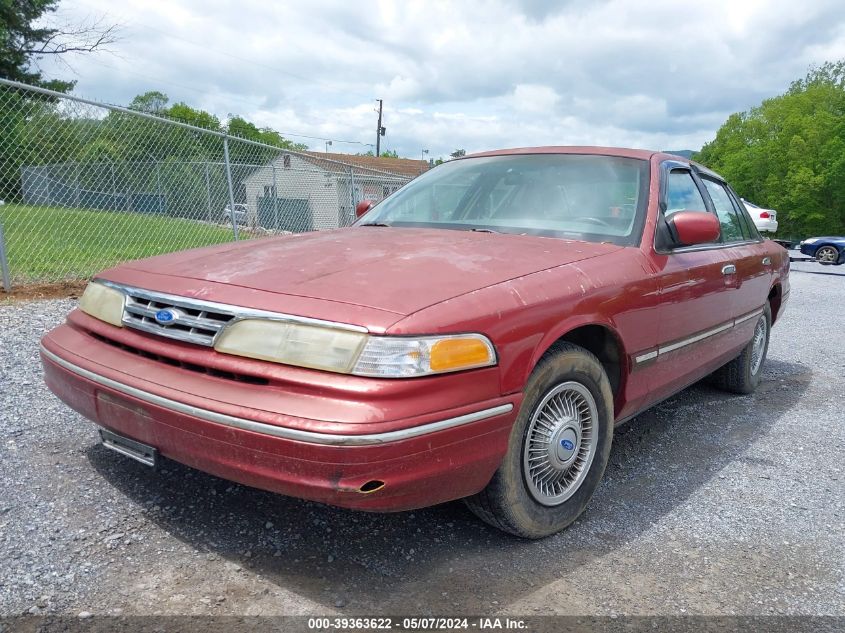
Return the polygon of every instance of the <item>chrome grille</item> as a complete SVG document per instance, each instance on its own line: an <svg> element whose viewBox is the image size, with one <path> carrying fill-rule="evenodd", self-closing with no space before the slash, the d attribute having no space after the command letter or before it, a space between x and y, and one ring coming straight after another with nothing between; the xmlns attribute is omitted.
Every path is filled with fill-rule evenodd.
<svg viewBox="0 0 845 633"><path fill-rule="evenodd" d="M126 326L161 336L207 346L212 346L217 333L236 316L234 310L230 312L216 304L209 304L205 302L123 287L121 289L126 295L126 299L122 321ZM171 309L177 316L171 323L160 324L155 318L156 312Z"/></svg>
<svg viewBox="0 0 845 633"><path fill-rule="evenodd" d="M207 346L213 346L216 335L230 323L239 319L255 318L363 333L368 333L367 329L361 326L232 305L172 295L133 287L102 279L94 279L95 282L120 291L125 297L122 321L125 326L161 336ZM156 320L156 312L169 309L175 311L179 316L171 322L164 324Z"/></svg>

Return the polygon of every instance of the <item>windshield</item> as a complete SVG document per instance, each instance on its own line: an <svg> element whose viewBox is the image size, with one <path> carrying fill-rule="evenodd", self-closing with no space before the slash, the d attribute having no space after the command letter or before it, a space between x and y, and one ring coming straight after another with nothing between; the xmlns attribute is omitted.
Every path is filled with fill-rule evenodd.
<svg viewBox="0 0 845 633"><path fill-rule="evenodd" d="M359 221L358 225L382 225L489 231L536 235L629 245L638 243L641 235L648 188L648 163L644 160L594 155L536 154L471 158L448 162L422 175L377 205Z"/></svg>

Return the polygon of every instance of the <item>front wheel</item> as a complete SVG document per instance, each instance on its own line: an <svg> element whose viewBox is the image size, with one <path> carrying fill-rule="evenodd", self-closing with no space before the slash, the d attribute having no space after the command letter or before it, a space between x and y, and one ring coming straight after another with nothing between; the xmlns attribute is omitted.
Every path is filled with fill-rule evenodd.
<svg viewBox="0 0 845 633"><path fill-rule="evenodd" d="M816 252L815 258L818 263L827 265L836 264L839 258L839 251L833 246L824 246L819 248Z"/></svg>
<svg viewBox="0 0 845 633"><path fill-rule="evenodd" d="M608 378L599 360L586 350L568 343L558 343L538 363L526 386L523 403L511 433L508 451L488 486L480 493L465 500L470 509L484 521L502 530L521 537L540 538L562 530L581 514L599 484L609 457L613 432L613 399Z"/></svg>

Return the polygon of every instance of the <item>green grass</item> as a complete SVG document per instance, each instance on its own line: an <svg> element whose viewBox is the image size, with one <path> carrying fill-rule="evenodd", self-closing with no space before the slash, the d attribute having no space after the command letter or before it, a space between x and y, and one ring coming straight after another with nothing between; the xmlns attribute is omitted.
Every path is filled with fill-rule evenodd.
<svg viewBox="0 0 845 633"><path fill-rule="evenodd" d="M0 222L3 226L11 275L14 283L38 282L90 277L100 270L128 260L195 247L232 241L232 230L191 220L165 217L148 214L9 204L0 207Z"/></svg>

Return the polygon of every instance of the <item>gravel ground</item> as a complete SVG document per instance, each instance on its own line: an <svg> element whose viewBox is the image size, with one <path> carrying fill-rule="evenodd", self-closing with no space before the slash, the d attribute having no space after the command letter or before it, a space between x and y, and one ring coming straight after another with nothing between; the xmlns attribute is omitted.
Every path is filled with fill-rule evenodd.
<svg viewBox="0 0 845 633"><path fill-rule="evenodd" d="M74 304L69 299L0 305L0 614L379 614L726 614L845 614L845 483L842 399L845 388L845 270L796 263L791 300L783 320L774 329L764 385L753 396L731 396L698 384L618 429L605 480L584 516L566 532L538 542L524 542L501 534L477 521L459 502L395 516L356 513L252 490L170 463L157 472L99 447L94 425L63 406L42 384L37 342Z"/></svg>

